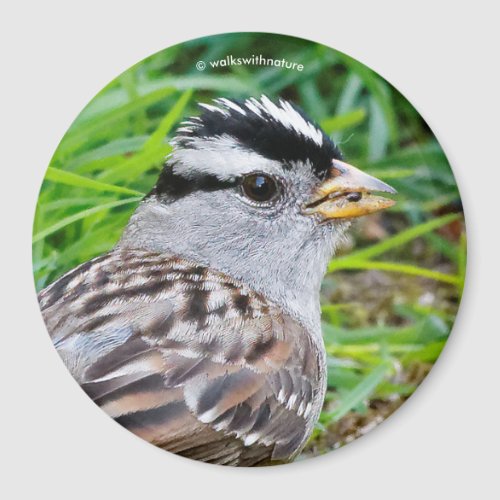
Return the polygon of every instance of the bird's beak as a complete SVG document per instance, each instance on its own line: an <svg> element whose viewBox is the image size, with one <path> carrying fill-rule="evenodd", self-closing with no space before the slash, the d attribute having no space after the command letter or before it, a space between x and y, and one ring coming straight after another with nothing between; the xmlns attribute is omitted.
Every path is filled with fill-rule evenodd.
<svg viewBox="0 0 500 500"><path fill-rule="evenodd" d="M372 192L382 192L395 194L396 190L387 184L342 161L334 160L330 172L330 176L318 186L311 198L304 207L303 212L309 215L319 215L323 220L353 218L376 212L390 207L396 204L394 200L372 194Z"/></svg>

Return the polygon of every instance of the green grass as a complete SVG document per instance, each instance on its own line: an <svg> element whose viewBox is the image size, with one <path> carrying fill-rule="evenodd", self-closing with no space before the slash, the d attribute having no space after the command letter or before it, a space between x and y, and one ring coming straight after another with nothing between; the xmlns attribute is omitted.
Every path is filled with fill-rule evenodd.
<svg viewBox="0 0 500 500"><path fill-rule="evenodd" d="M383 215L371 217L353 227L351 246L331 261L322 292L325 343L328 355L328 390L324 411L306 453L321 453L327 449L321 440L349 415L369 415L374 401L402 400L411 395L440 353L449 334L459 303L465 275L466 243L459 194L448 161L428 126L403 96L371 70L343 54L300 40L281 36L235 34L197 40L155 54L126 71L95 96L70 127L53 156L40 192L34 225L33 261L36 286L39 290L76 265L112 248L141 197L151 189L168 152L175 127L185 116L198 113L196 102L218 97L281 96L299 104L338 142L349 162L391 183L398 191L397 204ZM303 63L303 73L271 67L233 67L196 71L195 61L216 59L232 53L235 57L262 53Z"/></svg>

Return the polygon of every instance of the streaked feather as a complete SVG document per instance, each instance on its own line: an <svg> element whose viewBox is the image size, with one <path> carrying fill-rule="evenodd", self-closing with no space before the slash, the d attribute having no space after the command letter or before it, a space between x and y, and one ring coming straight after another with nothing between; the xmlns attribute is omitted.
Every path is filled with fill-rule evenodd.
<svg viewBox="0 0 500 500"><path fill-rule="evenodd" d="M226 276L191 262L153 252L138 250L117 250L76 268L40 293L39 299L43 315L54 343L71 372L90 397L120 424L153 444L182 455L209 462L236 465L255 465L265 462L287 460L300 450L311 431L322 401L324 386L321 355L311 336L294 320L244 285Z"/></svg>

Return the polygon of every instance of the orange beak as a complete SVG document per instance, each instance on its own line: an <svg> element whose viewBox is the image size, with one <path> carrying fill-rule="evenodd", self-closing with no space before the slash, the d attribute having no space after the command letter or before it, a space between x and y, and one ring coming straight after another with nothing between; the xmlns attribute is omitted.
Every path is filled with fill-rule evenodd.
<svg viewBox="0 0 500 500"><path fill-rule="evenodd" d="M396 190L387 184L340 160L334 160L332 163L331 174L324 182L320 184L304 207L303 212L308 215L320 215L323 221L334 219L355 218L389 208L395 204L394 200L372 194L372 192L382 192L396 194Z"/></svg>

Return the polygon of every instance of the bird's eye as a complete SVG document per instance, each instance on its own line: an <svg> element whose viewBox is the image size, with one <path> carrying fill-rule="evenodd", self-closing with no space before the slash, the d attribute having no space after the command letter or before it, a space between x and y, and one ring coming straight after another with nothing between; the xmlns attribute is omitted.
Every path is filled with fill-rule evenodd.
<svg viewBox="0 0 500 500"><path fill-rule="evenodd" d="M244 195L253 201L261 203L269 202L273 200L277 197L279 190L277 183L273 178L267 175L258 173L260 174L250 174L243 179L242 186L242 190Z"/></svg>

